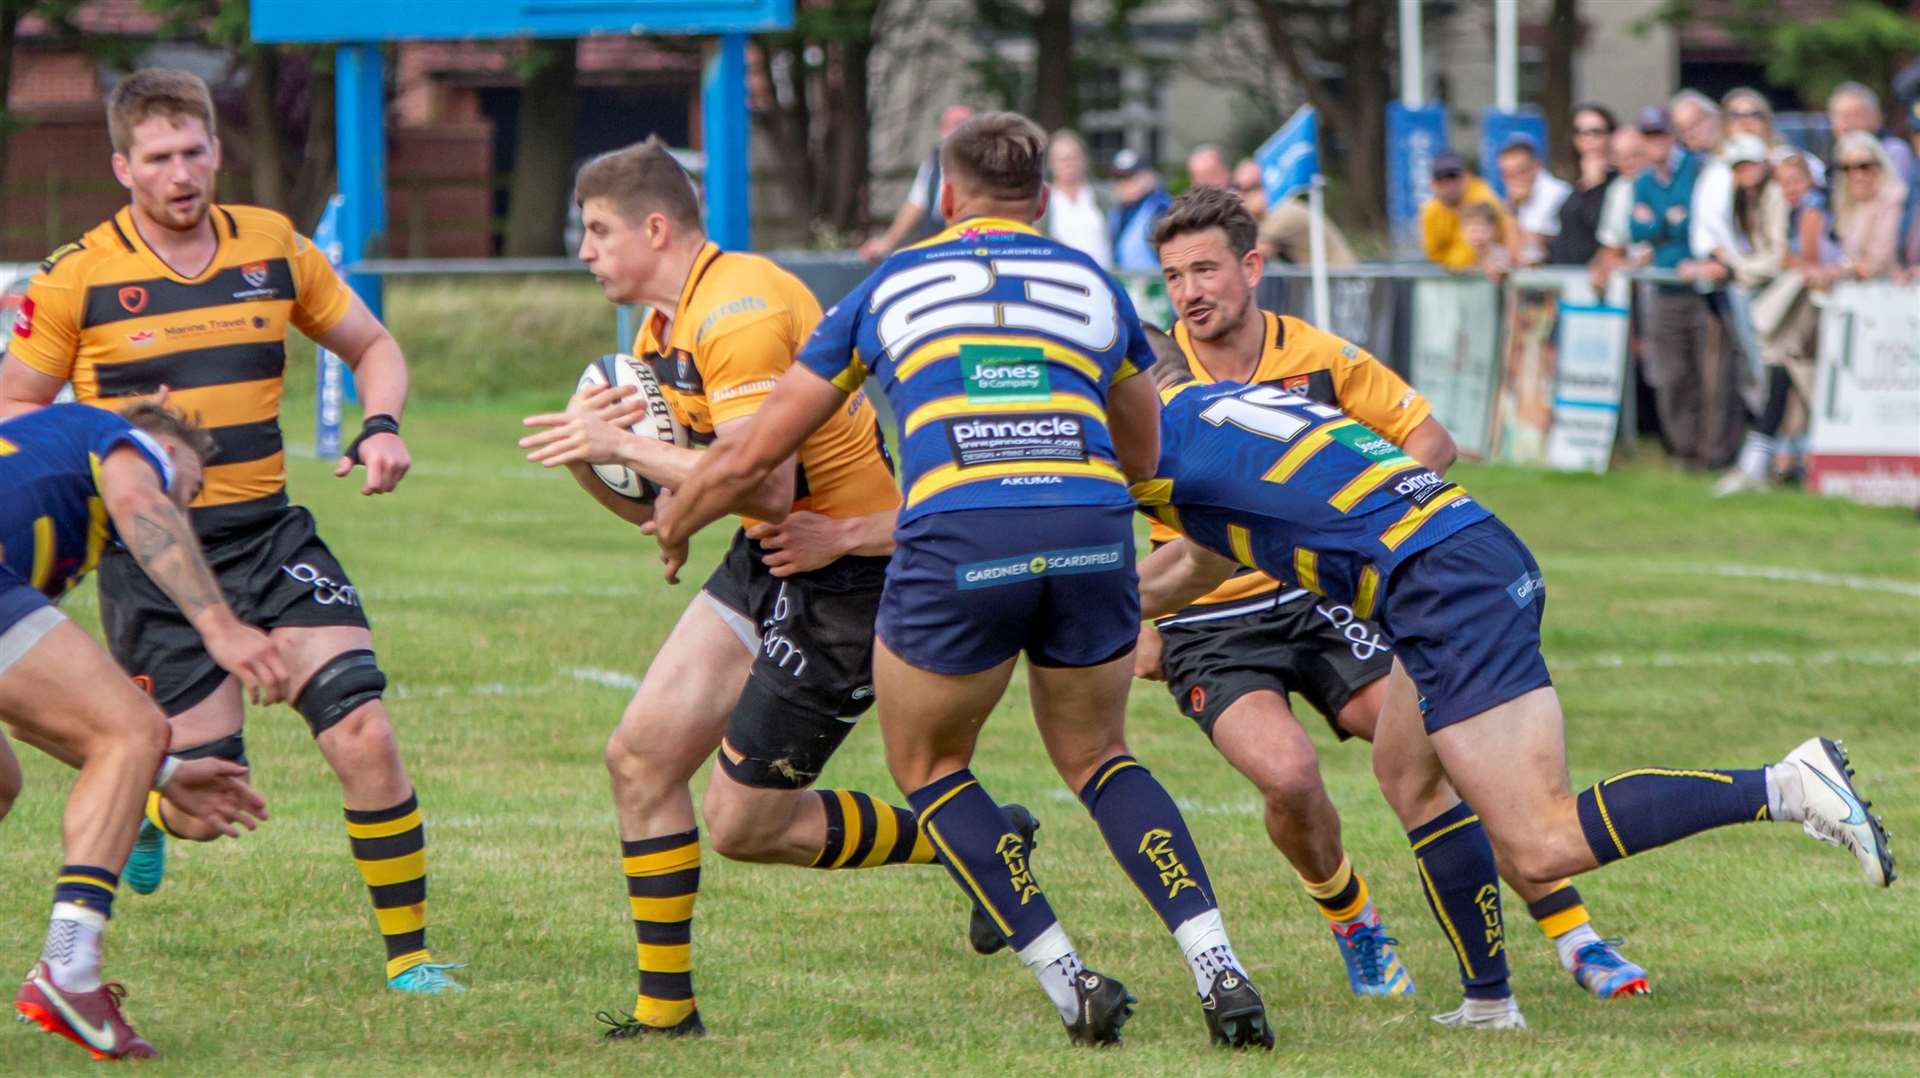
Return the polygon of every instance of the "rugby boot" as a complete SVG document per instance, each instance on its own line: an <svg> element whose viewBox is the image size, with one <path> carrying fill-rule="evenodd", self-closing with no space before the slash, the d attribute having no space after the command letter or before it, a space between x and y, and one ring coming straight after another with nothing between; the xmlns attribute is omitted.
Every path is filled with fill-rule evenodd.
<svg viewBox="0 0 1920 1078"><path fill-rule="evenodd" d="M163 882L166 863L166 834L149 821L143 820L121 878L134 893L145 895L154 893Z"/></svg>
<svg viewBox="0 0 1920 1078"><path fill-rule="evenodd" d="M1888 887L1896 878L1890 838L1880 818L1868 811L1872 803L1861 797L1852 780L1854 775L1843 743L1822 737L1809 739L1788 754L1779 766L1797 769L1801 780L1805 833L1817 839L1846 849L1854 854L1869 882Z"/></svg>
<svg viewBox="0 0 1920 1078"><path fill-rule="evenodd" d="M35 1023L46 1032L59 1035L86 1049L95 1060L157 1057L154 1047L132 1030L120 1010L119 1002L127 992L118 982L108 982L89 992L73 992L60 989L54 982L47 963L38 961L17 994L14 1005L21 1021Z"/></svg>
<svg viewBox="0 0 1920 1078"><path fill-rule="evenodd" d="M464 992L467 988L448 976L448 971L464 968L465 963L434 963L428 962L410 968L389 980L388 985L393 990L416 994L438 994Z"/></svg>
<svg viewBox="0 0 1920 1078"><path fill-rule="evenodd" d="M976 905L969 903L970 919L968 929L968 940L973 950L979 955L991 955L1005 948L1006 941L990 918ZM1020 835L1025 843L1029 859L1037 844L1036 833L1041 823L1025 805L1013 803L1000 806L1012 829Z"/></svg>
<svg viewBox="0 0 1920 1078"><path fill-rule="evenodd" d="M1089 969L1084 968L1070 978L1076 997L1076 1019L1070 1022L1062 1019L1072 1043L1099 1046L1121 1043L1121 1026L1130 1018L1136 998L1118 981Z"/></svg>
<svg viewBox="0 0 1920 1078"><path fill-rule="evenodd" d="M1364 918L1330 926L1345 966L1351 991L1357 996L1412 995L1415 990L1414 982L1397 953L1398 940L1388 935L1376 910L1369 908Z"/></svg>
<svg viewBox="0 0 1920 1078"><path fill-rule="evenodd" d="M1216 975L1201 1004L1212 1043L1238 1049L1254 1047L1272 1050L1275 1038L1267 1022L1262 999L1244 973L1229 968Z"/></svg>
<svg viewBox="0 0 1920 1078"><path fill-rule="evenodd" d="M1577 982L1600 999L1608 999L1651 994L1646 971L1621 955L1617 949L1625 940L1618 937L1598 940L1583 946L1576 952L1571 972Z"/></svg>
<svg viewBox="0 0 1920 1078"><path fill-rule="evenodd" d="M1465 999L1460 1007L1453 1011L1433 1016L1434 1022L1448 1027L1480 1030L1523 1031L1528 1027L1514 997L1509 996L1499 1000Z"/></svg>
<svg viewBox="0 0 1920 1078"><path fill-rule="evenodd" d="M640 1022L629 1015L618 1015L604 1011L596 1013L596 1019L608 1027L601 1035L607 1040L632 1039L647 1037L662 1037L671 1038L704 1036L706 1031L696 1008L673 1026L655 1026Z"/></svg>

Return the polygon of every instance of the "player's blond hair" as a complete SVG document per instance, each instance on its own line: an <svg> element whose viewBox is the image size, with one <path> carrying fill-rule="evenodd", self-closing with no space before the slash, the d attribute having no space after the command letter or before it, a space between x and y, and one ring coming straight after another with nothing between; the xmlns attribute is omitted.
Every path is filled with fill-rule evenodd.
<svg viewBox="0 0 1920 1078"><path fill-rule="evenodd" d="M1043 129L1022 114L1002 111L975 116L953 131L941 145L941 163L944 174L965 190L1000 202L1023 202L1038 198L1042 186L1048 141Z"/></svg>
<svg viewBox="0 0 1920 1078"><path fill-rule="evenodd" d="M154 116L165 116L177 127L190 118L201 120L210 138L216 135L215 112L209 89L203 80L190 72L170 69L150 68L136 71L121 80L111 92L108 102L108 124L111 143L116 153L127 154L132 146L134 128Z"/></svg>
<svg viewBox="0 0 1920 1078"><path fill-rule="evenodd" d="M575 202L582 206L593 198L605 198L628 224L637 227L650 213L661 213L681 229L702 229L700 200L691 178L657 136L650 136L647 140L594 157L581 167L575 182Z"/></svg>

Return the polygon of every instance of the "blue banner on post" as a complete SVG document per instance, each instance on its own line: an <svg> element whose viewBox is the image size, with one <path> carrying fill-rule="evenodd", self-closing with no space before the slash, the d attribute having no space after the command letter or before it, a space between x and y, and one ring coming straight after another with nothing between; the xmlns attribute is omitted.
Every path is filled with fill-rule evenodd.
<svg viewBox="0 0 1920 1078"><path fill-rule="evenodd" d="M352 395L350 376L342 359L323 348L316 348L315 458L322 459L337 457L341 451L341 422L345 403ZM343 248L339 233L339 218L345 199L337 193L330 198L313 234L313 243L337 269L342 262Z"/></svg>
<svg viewBox="0 0 1920 1078"><path fill-rule="evenodd" d="M1490 108L1483 113L1480 172L1502 199L1507 196L1497 166L1497 154L1511 141L1523 139L1531 142L1537 156L1544 160L1547 156L1547 130L1544 118L1537 109L1528 106L1512 113Z"/></svg>
<svg viewBox="0 0 1920 1078"><path fill-rule="evenodd" d="M1395 255L1401 258L1418 258L1421 251L1419 209L1431 197L1431 162L1434 155L1447 148L1446 111L1440 104L1409 109L1397 101L1388 104L1387 127L1388 214Z"/></svg>
<svg viewBox="0 0 1920 1078"><path fill-rule="evenodd" d="M1317 149L1317 115L1312 106L1302 106L1254 152L1253 158L1260 166L1264 191L1268 206L1277 206L1297 192L1308 188L1319 169Z"/></svg>

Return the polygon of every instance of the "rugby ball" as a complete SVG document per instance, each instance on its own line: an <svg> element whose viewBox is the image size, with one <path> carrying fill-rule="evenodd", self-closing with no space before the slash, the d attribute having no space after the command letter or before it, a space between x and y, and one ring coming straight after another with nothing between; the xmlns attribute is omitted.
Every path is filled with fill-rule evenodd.
<svg viewBox="0 0 1920 1078"><path fill-rule="evenodd" d="M637 436L654 438L664 443L683 447L690 444L689 435L675 417L651 369L630 355L608 353L588 364L578 379L575 392L603 385L636 386L647 403L647 411L628 429ZM593 473L615 493L641 504L651 504L660 490L657 485L623 465L592 465Z"/></svg>

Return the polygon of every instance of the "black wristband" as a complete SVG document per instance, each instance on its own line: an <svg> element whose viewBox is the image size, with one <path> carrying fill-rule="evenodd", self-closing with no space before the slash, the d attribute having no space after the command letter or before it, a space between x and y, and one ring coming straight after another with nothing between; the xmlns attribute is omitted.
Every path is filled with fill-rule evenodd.
<svg viewBox="0 0 1920 1078"><path fill-rule="evenodd" d="M346 449L344 456L355 464L363 464L358 450L361 443L369 437L379 434L399 434L400 426L397 418L386 414L376 414L365 417L360 433Z"/></svg>

